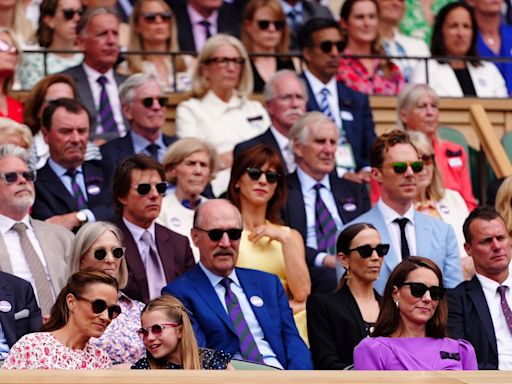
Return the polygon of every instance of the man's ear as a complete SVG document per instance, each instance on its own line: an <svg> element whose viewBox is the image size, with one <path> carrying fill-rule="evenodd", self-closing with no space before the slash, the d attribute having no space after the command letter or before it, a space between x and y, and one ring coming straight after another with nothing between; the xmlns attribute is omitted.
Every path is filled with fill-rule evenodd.
<svg viewBox="0 0 512 384"><path fill-rule="evenodd" d="M383 175L380 169L375 167L372 167L370 173L371 177L380 185L382 182Z"/></svg>

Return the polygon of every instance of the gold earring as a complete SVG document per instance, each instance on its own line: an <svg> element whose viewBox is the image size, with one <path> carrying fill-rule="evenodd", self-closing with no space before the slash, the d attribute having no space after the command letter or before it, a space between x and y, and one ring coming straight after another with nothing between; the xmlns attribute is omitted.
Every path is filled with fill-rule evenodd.
<svg viewBox="0 0 512 384"><path fill-rule="evenodd" d="M399 302L400 301L396 300L394 302L397 309L399 309Z"/></svg>

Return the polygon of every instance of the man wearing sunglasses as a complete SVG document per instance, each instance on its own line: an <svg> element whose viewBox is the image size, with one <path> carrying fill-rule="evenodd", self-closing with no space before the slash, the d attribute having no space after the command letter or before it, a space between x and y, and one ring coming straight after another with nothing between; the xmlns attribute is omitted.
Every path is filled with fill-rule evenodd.
<svg viewBox="0 0 512 384"><path fill-rule="evenodd" d="M163 195L166 191L165 172L162 165L152 157L142 154L138 154L124 160L117 168L113 178L113 193L117 213L121 216L117 224L123 234L123 244L126 248L125 256L129 272L127 285L124 291L130 298L144 302L160 296L161 289L177 276L192 268L196 264L187 238L154 222L160 214Z"/></svg>
<svg viewBox="0 0 512 384"><path fill-rule="evenodd" d="M404 131L395 130L378 137L371 147L370 159L372 167L371 176L379 185L382 192L379 200L373 208L350 223L365 222L373 224L378 230L381 235L381 242L390 244L389 252L384 258L378 280L374 284L375 289L382 294L389 275L400 261L412 255L420 255L434 261L443 272L443 282L445 287L452 288L458 285L462 280L461 264L455 234L451 226L440 220L416 211L414 205L417 192L417 174L423 170L423 163L419 158L417 150L411 142L408 134ZM339 279L344 271L338 262L337 270Z"/></svg>
<svg viewBox="0 0 512 384"><path fill-rule="evenodd" d="M308 102L305 108L309 111L319 111L325 114L335 123L339 133L337 159L337 171L339 175L356 182L367 184L370 180L369 153L371 144L375 139L374 125L368 97L347 87L344 83L336 80L341 50L343 44L338 22L330 19L316 18L307 22L300 28L297 40L307 66L302 76L306 83L308 94Z"/></svg>
<svg viewBox="0 0 512 384"><path fill-rule="evenodd" d="M84 161L85 153L89 136L89 129L90 119L86 108L78 99L61 98L50 102L43 112L42 123L42 130L45 141L49 146L50 156L47 162L39 171L36 183L36 200L32 209L33 217L41 220L45 220L62 225L71 230L77 230L84 222L97 220L112 221L116 219L112 206L112 199L109 185L110 181L97 160Z"/></svg>
<svg viewBox="0 0 512 384"><path fill-rule="evenodd" d="M235 268L242 234L242 220L240 212L231 202L223 199L213 199L203 203L196 209L191 236L200 253L200 261L197 266L169 284L161 293L177 296L192 313L194 329L199 345L225 351L237 358L265 364L284 369L312 369L311 357L308 349L298 333L286 295L278 277L264 272L249 269Z"/></svg>
<svg viewBox="0 0 512 384"><path fill-rule="evenodd" d="M479 370L512 370L512 314L511 310L512 300L512 279L510 274L511 246L509 234L504 220L494 208L486 206L475 208L467 218L463 226L463 230L466 242L464 246L467 253L473 260L476 274L471 280L462 283L454 289L448 291L448 329L450 336L457 339L462 338L470 342L474 346L477 357L478 366Z"/></svg>
<svg viewBox="0 0 512 384"><path fill-rule="evenodd" d="M34 202L34 182L36 175L34 171L29 170L28 163L28 153L23 149L12 144L0 145L0 270L14 275L30 282L37 297L39 306L43 315L48 315L57 295L66 283L68 267L68 258L73 240L73 234L62 226L36 220L30 217L29 212Z"/></svg>

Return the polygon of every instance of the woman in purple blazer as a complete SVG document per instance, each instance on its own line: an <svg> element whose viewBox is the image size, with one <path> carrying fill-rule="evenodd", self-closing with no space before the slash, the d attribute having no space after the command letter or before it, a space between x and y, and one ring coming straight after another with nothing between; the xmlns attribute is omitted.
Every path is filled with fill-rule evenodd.
<svg viewBox="0 0 512 384"><path fill-rule="evenodd" d="M477 370L477 362L474 350L470 343L462 339L456 340L446 337L447 316L448 310L441 270L432 260L423 257L411 256L400 263L391 274L386 284L380 313L372 337L363 339L354 350L354 368L360 370Z"/></svg>

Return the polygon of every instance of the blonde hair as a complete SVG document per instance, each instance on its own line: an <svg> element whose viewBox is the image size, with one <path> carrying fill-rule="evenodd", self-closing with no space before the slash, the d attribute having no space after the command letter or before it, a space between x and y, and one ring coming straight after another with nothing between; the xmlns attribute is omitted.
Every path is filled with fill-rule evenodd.
<svg viewBox="0 0 512 384"><path fill-rule="evenodd" d="M147 312L157 311L161 311L165 313L169 321L180 324L182 333L180 341L181 345L181 364L183 369L194 370L199 370L201 367L197 342L191 322L186 309L180 300L170 295L165 295L148 302L142 311L141 315ZM164 368L166 363L156 360L147 350L147 358L152 368Z"/></svg>
<svg viewBox="0 0 512 384"><path fill-rule="evenodd" d="M32 146L33 138L32 133L30 129L27 125L19 123L9 118L5 117L0 117L0 143L3 139L3 137L13 136L17 136L24 142L25 146L24 148L27 149Z"/></svg>
<svg viewBox="0 0 512 384"><path fill-rule="evenodd" d="M509 236L512 236L512 176L507 176L499 188L496 196L495 207L504 220Z"/></svg>
<svg viewBox="0 0 512 384"><path fill-rule="evenodd" d="M25 43L29 43L33 41L35 36L36 29L32 23L25 15L23 1L20 0L16 0L14 15L14 19L12 24L12 28L15 32ZM18 49L20 53L22 52Z"/></svg>
<svg viewBox="0 0 512 384"><path fill-rule="evenodd" d="M207 40L198 56L196 65L193 72L192 85L192 92L194 97L201 98L210 90L209 82L202 73L203 66L206 65L206 61L211 58L217 50L223 46L228 45L234 47L245 60L241 73L239 84L236 88L240 96L246 97L253 91L253 76L248 55L242 43L235 37L225 34L218 34L211 37Z"/></svg>
<svg viewBox="0 0 512 384"><path fill-rule="evenodd" d="M0 33L5 33L9 35L12 41L13 46L16 48L18 53L16 61L16 66L21 62L22 54L22 49L18 39L17 34L13 29L5 27L0 27ZM14 70L12 74L6 77L3 86L2 90L4 94L7 94L11 87L13 82L16 70Z"/></svg>

